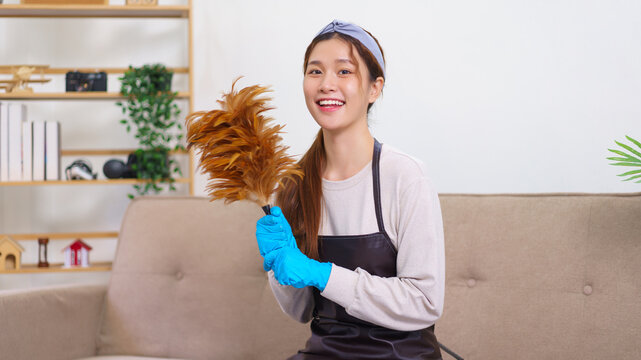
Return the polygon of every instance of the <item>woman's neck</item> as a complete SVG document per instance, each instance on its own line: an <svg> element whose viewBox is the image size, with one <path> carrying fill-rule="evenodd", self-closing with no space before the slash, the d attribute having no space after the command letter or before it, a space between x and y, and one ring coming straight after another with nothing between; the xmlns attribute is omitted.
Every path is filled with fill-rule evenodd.
<svg viewBox="0 0 641 360"><path fill-rule="evenodd" d="M338 181L346 179L354 175L364 168L372 159L374 139L365 125L364 129L360 129L349 132L344 132L334 133L326 131L323 132L325 152L326 157L322 177L327 180L334 181Z"/></svg>

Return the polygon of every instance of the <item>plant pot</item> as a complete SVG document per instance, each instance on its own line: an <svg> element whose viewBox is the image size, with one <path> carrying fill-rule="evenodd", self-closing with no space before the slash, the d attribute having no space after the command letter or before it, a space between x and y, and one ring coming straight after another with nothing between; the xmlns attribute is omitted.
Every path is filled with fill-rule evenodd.
<svg viewBox="0 0 641 360"><path fill-rule="evenodd" d="M127 177L145 179L151 179L155 176L159 174L161 179L166 179L170 175L168 151L160 149L158 150L145 150L139 149L128 155L127 168L131 171L126 174Z"/></svg>
<svg viewBox="0 0 641 360"><path fill-rule="evenodd" d="M171 91L171 87L173 75L173 73L169 73L165 74L154 74L150 75L150 81L157 91L166 92Z"/></svg>

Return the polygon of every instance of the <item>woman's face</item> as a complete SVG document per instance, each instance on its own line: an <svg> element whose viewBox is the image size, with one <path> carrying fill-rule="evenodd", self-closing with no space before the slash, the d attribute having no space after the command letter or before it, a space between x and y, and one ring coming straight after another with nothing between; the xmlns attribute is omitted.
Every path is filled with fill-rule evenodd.
<svg viewBox="0 0 641 360"><path fill-rule="evenodd" d="M374 102L380 93L382 86L382 81L370 82L367 67L357 51L353 52L358 65L354 64L352 58L351 44L336 38L318 42L310 54L304 78L303 86L306 103L309 111L316 121L324 130L337 131L360 125L367 126L367 108L369 103ZM359 70L360 76L356 75Z"/></svg>

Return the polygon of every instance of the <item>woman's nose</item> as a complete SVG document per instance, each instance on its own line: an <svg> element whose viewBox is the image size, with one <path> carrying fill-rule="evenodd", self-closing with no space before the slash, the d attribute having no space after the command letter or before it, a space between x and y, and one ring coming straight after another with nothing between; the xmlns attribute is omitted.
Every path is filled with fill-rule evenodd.
<svg viewBox="0 0 641 360"><path fill-rule="evenodd" d="M330 75L325 75L327 76L323 76L320 86L321 93L322 92L331 92L336 90L336 83L334 78Z"/></svg>

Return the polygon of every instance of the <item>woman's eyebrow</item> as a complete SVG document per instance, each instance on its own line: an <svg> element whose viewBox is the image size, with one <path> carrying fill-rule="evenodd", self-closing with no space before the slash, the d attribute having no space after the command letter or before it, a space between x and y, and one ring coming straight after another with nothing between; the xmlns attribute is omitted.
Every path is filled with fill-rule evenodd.
<svg viewBox="0 0 641 360"><path fill-rule="evenodd" d="M337 63L347 63L352 64L354 63L350 60L352 59L338 59L334 61Z"/></svg>
<svg viewBox="0 0 641 360"><path fill-rule="evenodd" d="M352 64L354 63L350 59L344 58L340 58L342 59L336 59L335 62L338 63L347 63ZM312 60L308 62L308 65L320 65L323 63L319 60Z"/></svg>

